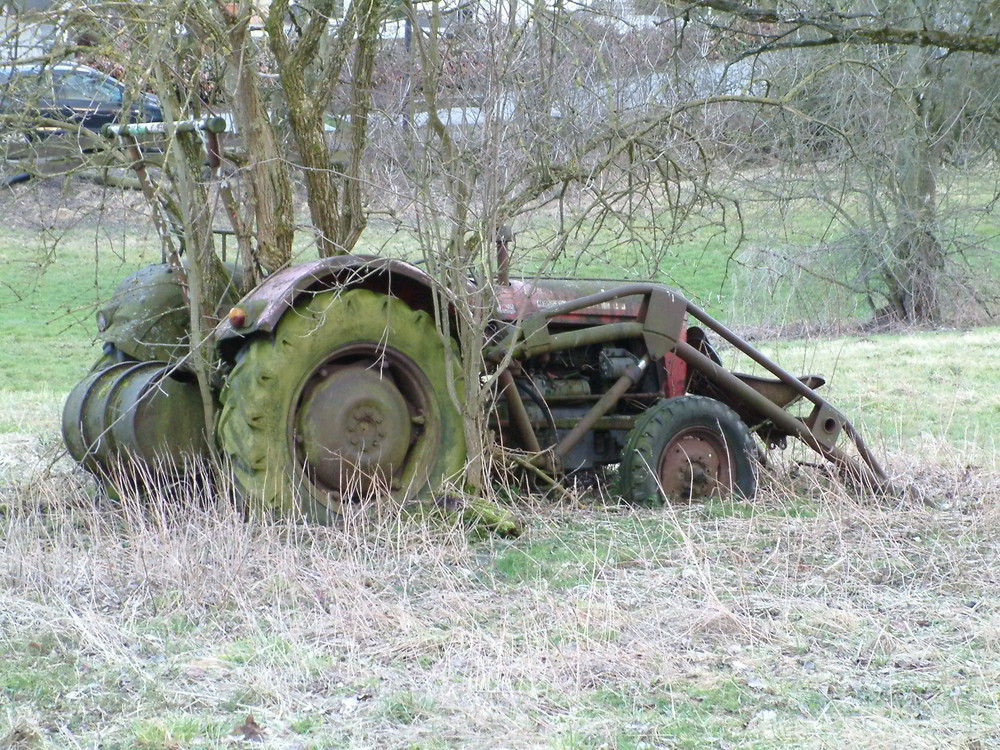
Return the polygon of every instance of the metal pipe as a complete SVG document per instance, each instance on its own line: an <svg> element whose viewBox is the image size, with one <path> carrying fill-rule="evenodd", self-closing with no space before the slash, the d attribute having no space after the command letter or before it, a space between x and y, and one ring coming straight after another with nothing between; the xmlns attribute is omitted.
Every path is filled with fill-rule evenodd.
<svg viewBox="0 0 1000 750"><path fill-rule="evenodd" d="M726 326L689 301L687 305L689 313L721 336L731 344L777 377L815 405L835 408L814 390L790 373L782 368ZM853 424L841 413L837 410L844 419L843 429L857 449L860 456L867 466L884 482L888 482L887 474L869 449Z"/></svg>
<svg viewBox="0 0 1000 750"><path fill-rule="evenodd" d="M3 182L1 183L7 186L12 186L29 180L32 178L32 174L28 172L22 172L2 178Z"/></svg>
<svg viewBox="0 0 1000 750"><path fill-rule="evenodd" d="M517 389L511 372L505 368L498 376L498 380L504 391L507 400L509 413L518 430L526 450L535 453L539 453L541 449L523 402Z"/></svg>
<svg viewBox="0 0 1000 750"><path fill-rule="evenodd" d="M622 339L641 338L644 324L636 322L613 323L550 335L547 344L531 346L527 341L522 341L514 345L511 354L512 358L517 359L527 356L526 349L531 349L531 356ZM489 350L486 355L487 359L494 361L501 360L510 344L510 336Z"/></svg>
<svg viewBox="0 0 1000 750"><path fill-rule="evenodd" d="M689 313L741 351L791 387L798 393L816 404L826 404L825 400L793 375L782 368L719 321L684 297L688 313ZM634 283L624 285L573 300L548 309L543 313L547 319L613 300L621 297L650 294L661 286L650 283ZM671 290L673 294L683 298L678 292Z"/></svg>
<svg viewBox="0 0 1000 750"><path fill-rule="evenodd" d="M578 395L546 395L544 400L548 403L555 404L578 403L599 400L602 394L582 394ZM650 392L648 393L628 393L628 399L636 401L656 401L664 398L663 392Z"/></svg>
<svg viewBox="0 0 1000 750"><path fill-rule="evenodd" d="M591 428L595 431L609 431L613 430L628 431L633 427L639 415L625 415L615 414L602 417ZM554 425L557 430L570 430L577 424L578 420L570 417L552 419L552 425L537 422L532 424L548 427ZM510 420L501 419L491 423L503 427L512 426Z"/></svg>
<svg viewBox="0 0 1000 750"><path fill-rule="evenodd" d="M576 446L583 437L619 400L625 393L639 381L652 360L647 352L638 363L630 367L554 448L553 452L559 458L564 458L572 448Z"/></svg>
<svg viewBox="0 0 1000 750"><path fill-rule="evenodd" d="M664 287L646 282L626 284L607 290L582 297L546 309L543 314L545 318L551 318L610 301L621 297L651 294L656 289ZM678 291L670 290L675 295L682 297Z"/></svg>
<svg viewBox="0 0 1000 750"><path fill-rule="evenodd" d="M892 493L898 491L885 478L878 464L871 465L863 452L864 465L860 464L835 446L828 448L822 445L803 422L772 402L725 369L685 342L677 342L675 351L678 356L710 379L754 408L784 431L795 436L817 453L852 475L861 482L873 488L881 488Z"/></svg>
<svg viewBox="0 0 1000 750"><path fill-rule="evenodd" d="M200 120L193 120L177 121L172 123L160 122L113 124L105 124L101 129L101 133L104 137L123 136L140 136L154 134L165 134L169 131L178 133L193 132L200 130L212 133L226 132L228 125L224 117L210 117Z"/></svg>
<svg viewBox="0 0 1000 750"><path fill-rule="evenodd" d="M222 159L221 155L222 151L218 133L212 130L208 130L205 137L209 166L213 171L217 171L222 166Z"/></svg>
<svg viewBox="0 0 1000 750"><path fill-rule="evenodd" d="M633 297L639 295L652 294L654 290L665 288L660 284L652 284L648 282L639 282L632 284L626 284L582 297L548 308L543 314L547 318L553 318L590 307L603 304L622 297ZM671 289L670 293L679 297L684 298L680 292Z"/></svg>
<svg viewBox="0 0 1000 750"><path fill-rule="evenodd" d="M633 427L639 415L624 415L616 414L614 415L607 415L598 419L591 428L596 431L609 430L615 430L628 431ZM555 418L554 422L557 429L571 429L576 425L577 420L573 418Z"/></svg>
<svg viewBox="0 0 1000 750"><path fill-rule="evenodd" d="M860 455L865 462L880 478L884 482L888 483L889 481L886 473L865 443L860 434L851 422L846 421L843 428L854 444Z"/></svg>
<svg viewBox="0 0 1000 750"><path fill-rule="evenodd" d="M784 369L726 326L692 303L688 300L687 305L688 313L715 332L754 361L762 366L792 388L799 394L817 405L830 405L822 397L796 377Z"/></svg>
<svg viewBox="0 0 1000 750"><path fill-rule="evenodd" d="M782 368L719 321L672 289L673 294L685 300L687 312L791 387L799 394L815 404L828 405L826 401L792 374ZM648 295L662 286L650 283L633 283L623 285L601 292L575 299L547 309L543 314L547 319L603 303L626 296ZM573 344L566 346L561 344L540 351L550 351L559 348L568 348L584 344ZM519 344L514 350L514 357L523 356L523 350ZM643 324L639 323L613 325L638 326L641 337ZM551 337L553 345L556 338L568 334L557 334ZM623 338L635 336L630 330ZM601 326L594 329L583 330L600 330L606 326ZM594 341L589 343L603 343L603 341Z"/></svg>
<svg viewBox="0 0 1000 750"><path fill-rule="evenodd" d="M815 437L805 424L742 381L726 369L719 365L686 342L676 342L675 352L679 357L731 393L735 395L768 419L786 431L799 437L816 452L822 452L822 447Z"/></svg>

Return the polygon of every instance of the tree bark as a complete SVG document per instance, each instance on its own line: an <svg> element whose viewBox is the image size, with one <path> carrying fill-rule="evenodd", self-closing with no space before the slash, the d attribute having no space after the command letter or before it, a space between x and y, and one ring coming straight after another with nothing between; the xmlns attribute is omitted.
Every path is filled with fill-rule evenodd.
<svg viewBox="0 0 1000 750"><path fill-rule="evenodd" d="M256 259L244 259L245 270L253 270L257 262L265 271L272 272L288 264L291 259L294 234L294 210L293 193L288 166L279 147L268 113L260 94L257 60L248 32L248 9L247 16L231 19L230 32L231 45L230 66L235 72L235 86L234 112L237 125L244 138L250 157L248 166L250 193L256 221L257 255Z"/></svg>
<svg viewBox="0 0 1000 750"><path fill-rule="evenodd" d="M328 34L331 15L337 8L337 0L326 0L311 7L309 19L296 42L292 44L285 33L284 20L289 12L289 0L277 0L272 4L267 26L270 48L278 63L281 86L286 99L293 133L305 177L311 221L317 233L318 251L322 258L350 252L368 222L361 200L361 171L367 144L367 124L371 101L372 80L382 6L380 0L356 0L351 6L333 44L322 44ZM346 175L335 168L325 130L325 110L331 94L353 43L355 51L351 90L351 152ZM309 69L322 70L319 82L307 83Z"/></svg>
<svg viewBox="0 0 1000 750"><path fill-rule="evenodd" d="M925 323L937 320L940 312L938 289L940 273L943 266L943 249L938 238L939 231L937 207L937 174L940 164L940 150L934 142L940 134L936 132L932 121L933 89L926 85L930 75L926 67L926 52L913 48L906 52L905 66L909 85L911 122L906 135L897 146L896 246L892 266L891 302L901 316L910 322Z"/></svg>
<svg viewBox="0 0 1000 750"><path fill-rule="evenodd" d="M885 22L883 16L875 13L850 15L836 12L831 5L822 4L816 11L793 9L759 8L736 0L696 0L688 7L713 9L755 23L809 28L824 32L827 37L808 40L781 41L767 47L772 49L849 43L856 44L893 45L920 47L936 47L955 52L969 52L995 56L1000 54L1000 35L975 33L971 30L977 26L971 23L968 31L934 28L909 28ZM775 39L786 39L786 29L774 35Z"/></svg>
<svg viewBox="0 0 1000 750"><path fill-rule="evenodd" d="M192 134L184 134L176 138L171 171L180 199L185 241L190 318L190 367L195 374L200 388L207 435L214 436L215 405L211 383L211 375L214 365L212 333L218 322L219 307L226 284L226 273L214 250L208 192L204 183L198 178L204 156L200 141Z"/></svg>

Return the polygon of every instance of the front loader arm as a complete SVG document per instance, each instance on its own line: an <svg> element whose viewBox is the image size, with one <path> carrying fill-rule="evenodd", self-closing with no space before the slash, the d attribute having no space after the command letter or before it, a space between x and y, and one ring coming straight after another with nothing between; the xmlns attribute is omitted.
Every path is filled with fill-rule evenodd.
<svg viewBox="0 0 1000 750"><path fill-rule="evenodd" d="M499 363L509 356L514 360L575 347L582 344L625 339L641 339L647 351L641 369L671 352L714 384L728 402L743 404L745 412L771 423L776 433L793 435L868 490L899 494L852 422L814 390L824 381L818 378L801 379L791 374L720 322L677 292L661 285L649 283L632 283L609 289L550 307L527 318L500 342L486 351L487 360ZM683 339L689 315L717 334L777 378L777 382L757 379L732 373ZM623 297L641 297L637 318L631 322L608 323L574 331L551 333L547 325L552 319L610 303ZM563 457L598 420L611 411L641 373L629 372L590 409L577 426L552 449L557 459ZM804 420L788 412L785 407L802 397L814 405L811 414ZM858 455L853 456L837 445L844 435L853 445Z"/></svg>

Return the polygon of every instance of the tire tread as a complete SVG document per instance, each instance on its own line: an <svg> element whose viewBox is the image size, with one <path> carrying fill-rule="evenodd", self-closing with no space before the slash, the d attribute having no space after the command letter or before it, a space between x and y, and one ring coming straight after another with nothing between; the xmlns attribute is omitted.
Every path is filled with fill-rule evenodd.
<svg viewBox="0 0 1000 750"><path fill-rule="evenodd" d="M653 468L659 464L660 451L672 437L663 435L676 423L695 419L711 424L714 419L730 446L734 482L740 495L751 497L756 493L755 449L752 437L747 427L733 410L718 400L702 396L686 395L661 401L648 409L637 419L626 440L619 471L619 492L626 501L635 505L662 506L666 499L661 491Z"/></svg>

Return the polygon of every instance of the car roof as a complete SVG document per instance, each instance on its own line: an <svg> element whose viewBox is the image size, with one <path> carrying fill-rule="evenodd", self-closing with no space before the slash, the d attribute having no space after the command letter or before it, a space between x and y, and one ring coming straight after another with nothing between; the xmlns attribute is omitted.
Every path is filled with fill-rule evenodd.
<svg viewBox="0 0 1000 750"><path fill-rule="evenodd" d="M44 70L56 72L82 72L104 77L109 77L106 73L89 66L63 62L50 65L45 65L40 63L20 64L13 62L0 62L0 76L7 77L16 74L35 74L40 73Z"/></svg>

